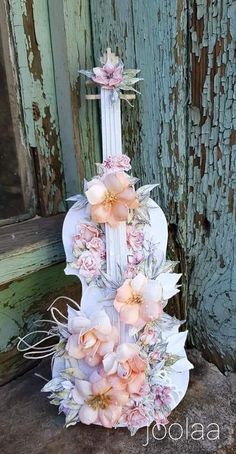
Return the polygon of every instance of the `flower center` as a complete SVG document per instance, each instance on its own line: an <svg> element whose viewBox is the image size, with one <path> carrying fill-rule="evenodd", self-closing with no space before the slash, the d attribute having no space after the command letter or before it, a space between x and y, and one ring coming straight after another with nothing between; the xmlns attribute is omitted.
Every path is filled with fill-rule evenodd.
<svg viewBox="0 0 236 454"><path fill-rule="evenodd" d="M107 206L111 206L117 201L117 197L114 193L108 192L107 192L104 203L106 207Z"/></svg>
<svg viewBox="0 0 236 454"><path fill-rule="evenodd" d="M87 404L93 408L95 410L101 408L99 409L104 409L108 408L111 403L111 398L109 395L103 394L97 394L89 399L87 402Z"/></svg>
<svg viewBox="0 0 236 454"><path fill-rule="evenodd" d="M133 293L131 297L128 299L127 304L141 304L143 303L143 299L142 298L139 294L135 293Z"/></svg>

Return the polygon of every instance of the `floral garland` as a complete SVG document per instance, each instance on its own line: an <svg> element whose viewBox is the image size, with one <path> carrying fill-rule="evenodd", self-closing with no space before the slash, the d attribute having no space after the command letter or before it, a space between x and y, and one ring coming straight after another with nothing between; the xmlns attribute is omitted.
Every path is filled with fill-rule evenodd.
<svg viewBox="0 0 236 454"><path fill-rule="evenodd" d="M18 349L25 352L25 357L35 357L41 349L42 357L52 355L57 374L43 387L42 392L49 392L49 399L52 404L59 406L59 411L65 414L67 427L80 421L86 424L94 423L109 427L127 426L132 435L141 427L150 425L153 420L158 424L167 424L168 416L179 396L180 391L176 385L176 373L187 371L192 367L184 354L184 345L187 332L178 333L179 321L165 314L163 310L168 299L180 291L177 283L181 275L171 272L175 263L165 261L156 244L148 236L145 229L150 221L149 193L156 185L144 186L135 191L134 186L137 180L126 173L131 169L129 157L123 155L119 157L110 157L98 166L98 175L89 182L85 181L85 195L72 198L76 203L72 206L73 210L87 209L89 220L76 226L72 241L73 261L68 265L79 272L79 276L84 278L89 290L94 286L105 289L110 282L112 306L121 323L128 327L129 341L121 341L117 324L110 319L104 307L91 313L82 310L78 304L71 300L76 309L68 305L67 317L60 312L53 303L50 308L53 321L52 327L46 333L46 339L57 338L57 342L50 346L43 346L44 339L32 346L28 343L27 336L19 341ZM121 273L119 282L114 283L106 273L106 251L104 227L105 222L115 229L123 221L127 223L126 233L128 266L124 273Z"/></svg>

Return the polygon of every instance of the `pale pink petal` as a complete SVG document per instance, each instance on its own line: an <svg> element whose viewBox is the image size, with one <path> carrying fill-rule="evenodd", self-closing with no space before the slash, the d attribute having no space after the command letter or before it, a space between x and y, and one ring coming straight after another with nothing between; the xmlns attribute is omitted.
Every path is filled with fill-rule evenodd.
<svg viewBox="0 0 236 454"><path fill-rule="evenodd" d="M72 396L76 403L80 405L82 405L84 402L84 398L81 396L75 386L72 391Z"/></svg>
<svg viewBox="0 0 236 454"><path fill-rule="evenodd" d="M109 317L106 313L105 310L101 310L94 313L91 318L91 323L95 330L99 333L99 332L105 335L109 335L111 332L111 323Z"/></svg>
<svg viewBox="0 0 236 454"><path fill-rule="evenodd" d="M107 375L110 375L116 373L118 364L117 361L116 357L117 357L116 353L112 352L114 353L107 354L103 359L103 364L104 370Z"/></svg>
<svg viewBox="0 0 236 454"><path fill-rule="evenodd" d="M101 394L105 393L109 390L110 386L110 385L106 378L102 378L96 382L92 383L92 386L93 394Z"/></svg>
<svg viewBox="0 0 236 454"><path fill-rule="evenodd" d="M81 359L84 357L84 353L81 346L78 342L78 335L72 335L68 338L66 346L66 350L70 356L76 359Z"/></svg>
<svg viewBox="0 0 236 454"><path fill-rule="evenodd" d="M101 361L102 357L98 354L89 354L84 357L85 362L89 365L89 366L94 367L101 363Z"/></svg>
<svg viewBox="0 0 236 454"><path fill-rule="evenodd" d="M123 343L119 345L116 350L117 355L117 359L120 361L125 361L131 358L138 353L139 349L137 345L133 343Z"/></svg>
<svg viewBox="0 0 236 454"><path fill-rule="evenodd" d="M90 320L85 316L81 314L78 316L76 316L72 318L68 319L68 329L72 334L76 334L80 333L81 329L87 327L89 327L90 324Z"/></svg>
<svg viewBox="0 0 236 454"><path fill-rule="evenodd" d="M98 351L99 355L104 356L109 353L113 351L115 343L115 341L112 341L112 340L108 342L104 342L100 344Z"/></svg>
<svg viewBox="0 0 236 454"><path fill-rule="evenodd" d="M82 344L83 342L83 347L84 349L88 349L92 347L96 344L97 340L96 336L90 331L89 331L81 338Z"/></svg>
<svg viewBox="0 0 236 454"><path fill-rule="evenodd" d="M93 409L92 407L86 404L84 404L80 409L79 414L79 418L81 422L88 425L93 423L97 420L98 414L98 410Z"/></svg>
<svg viewBox="0 0 236 454"><path fill-rule="evenodd" d="M103 66L103 68L101 67L95 67L94 69L93 67L93 72L96 76L101 77L107 77L107 74Z"/></svg>
<svg viewBox="0 0 236 454"><path fill-rule="evenodd" d="M90 204L92 205L96 205L102 203L105 199L107 192L105 185L104 186L103 182L96 182L95 184L91 185L91 186L85 193Z"/></svg>
<svg viewBox="0 0 236 454"><path fill-rule="evenodd" d="M131 286L134 292L139 294L142 293L143 293L143 289L144 289L148 280L147 279L143 274L139 273L131 282Z"/></svg>
<svg viewBox="0 0 236 454"><path fill-rule="evenodd" d="M133 325L134 324L137 322L139 315L139 306L138 304L134 304L130 305L127 304L123 306L120 311L120 320L124 322L125 323Z"/></svg>
<svg viewBox="0 0 236 454"><path fill-rule="evenodd" d="M106 409L99 409L98 412L98 418L100 422L101 422L103 426L108 428L112 428L114 424L118 421L121 415L122 408L118 406L111 406L111 405Z"/></svg>
<svg viewBox="0 0 236 454"><path fill-rule="evenodd" d="M91 206L91 217L93 221L93 222L100 223L107 223L110 217L111 208L110 206L106 206L102 204L97 205Z"/></svg>
<svg viewBox="0 0 236 454"><path fill-rule="evenodd" d="M144 287L142 293L144 301L161 301L162 297L162 289L160 283L154 280L152 281L150 280L149 279Z"/></svg>
<svg viewBox="0 0 236 454"><path fill-rule="evenodd" d="M92 393L92 387L91 383L85 380L76 380L76 388L79 394L85 399L87 399Z"/></svg>
<svg viewBox="0 0 236 454"><path fill-rule="evenodd" d="M163 313L163 309L161 303L157 302L149 301L150 302L145 301L144 304L141 305L140 310L140 317L145 320L148 321L159 319Z"/></svg>

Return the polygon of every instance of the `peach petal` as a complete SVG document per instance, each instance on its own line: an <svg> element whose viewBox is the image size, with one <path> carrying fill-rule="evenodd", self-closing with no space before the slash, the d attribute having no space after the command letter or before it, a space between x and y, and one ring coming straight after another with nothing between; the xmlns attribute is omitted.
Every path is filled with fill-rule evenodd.
<svg viewBox="0 0 236 454"><path fill-rule="evenodd" d="M109 391L109 396L112 397L112 401L114 405L123 406L128 402L129 398L129 394L127 391L121 390L120 390L118 394L117 390L113 389L114 390Z"/></svg>
<svg viewBox="0 0 236 454"><path fill-rule="evenodd" d="M130 394L134 394L138 393L141 387L145 381L145 374L143 373L139 373L141 374L135 374L134 377L130 383L128 383L128 390Z"/></svg>
<svg viewBox="0 0 236 454"><path fill-rule="evenodd" d="M107 375L110 375L116 373L117 369L117 362L116 357L117 357L116 353L112 352L114 353L107 354L103 359L103 364L104 370Z"/></svg>
<svg viewBox="0 0 236 454"><path fill-rule="evenodd" d="M86 404L84 404L80 409L79 414L79 418L81 422L88 425L93 423L97 420L98 414L98 410L93 409L92 407Z"/></svg>
<svg viewBox="0 0 236 454"><path fill-rule="evenodd" d="M130 279L126 280L125 281L120 288L118 288L116 295L116 300L120 302L125 301L132 297L132 289L130 283Z"/></svg>
<svg viewBox="0 0 236 454"><path fill-rule="evenodd" d="M107 192L105 185L101 182L98 182L94 184L85 192L86 197L87 195L88 202L92 205L94 205L101 204L105 199Z"/></svg>
<svg viewBox="0 0 236 454"><path fill-rule="evenodd" d="M131 187L129 187L125 189L119 194L119 199L123 201L128 205L130 203L132 204L135 200L136 198L136 194L135 190Z"/></svg>
<svg viewBox="0 0 236 454"><path fill-rule="evenodd" d="M117 375L113 374L115 375L111 375L107 378L109 383L112 387L114 391L114 392L126 389L127 383L121 379ZM109 393L112 392L111 390Z"/></svg>
<svg viewBox="0 0 236 454"><path fill-rule="evenodd" d="M114 341L110 340L112 341L101 343L101 344L98 350L99 355L103 357L104 356L109 353L113 351L115 343L115 341Z"/></svg>
<svg viewBox="0 0 236 454"><path fill-rule="evenodd" d="M134 304L130 305L125 305L121 308L120 313L120 320L124 322L124 323L131 324L131 325L135 324L138 319L139 315L139 305L137 304Z"/></svg>
<svg viewBox="0 0 236 454"><path fill-rule="evenodd" d="M139 350L137 345L133 343L123 343L118 346L116 351L117 353L117 357L119 361L126 361L128 360L138 353Z"/></svg>
<svg viewBox="0 0 236 454"><path fill-rule="evenodd" d="M124 173L120 172L121 173L112 173L105 176L103 180L104 184L109 192L111 192L115 194L118 194L122 192L129 184L128 178L126 177Z"/></svg>
<svg viewBox="0 0 236 454"><path fill-rule="evenodd" d="M109 335L111 332L111 323L109 318L104 309L100 311L98 311L93 314L91 321L93 324L95 330L100 333L104 335Z"/></svg>
<svg viewBox="0 0 236 454"><path fill-rule="evenodd" d="M110 217L111 207L107 207L102 204L98 204L100 205L91 206L91 217L93 221L93 222L100 223L107 223Z"/></svg>
<svg viewBox="0 0 236 454"><path fill-rule="evenodd" d="M111 208L111 217L108 222L112 222L116 223L117 221L120 222L127 220L129 211L127 205L124 204L124 203L117 201Z"/></svg>

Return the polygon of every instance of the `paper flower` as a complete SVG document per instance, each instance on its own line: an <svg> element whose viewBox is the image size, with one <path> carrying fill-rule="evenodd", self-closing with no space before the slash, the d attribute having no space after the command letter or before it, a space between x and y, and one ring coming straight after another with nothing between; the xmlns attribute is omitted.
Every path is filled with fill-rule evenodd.
<svg viewBox="0 0 236 454"><path fill-rule="evenodd" d="M139 428L143 427L147 427L151 424L152 420L148 414L148 410L152 413L152 408L146 408L141 404L139 405L134 404L126 406L123 410L122 413L120 420L121 425L126 425L129 429L131 433L131 435L134 435Z"/></svg>
<svg viewBox="0 0 236 454"><path fill-rule="evenodd" d="M93 221L97 223L108 223L113 227L117 226L119 222L128 220L129 208L134 208L138 206L138 202L135 191L131 186L130 188L129 178L124 172L118 172L117 173L109 174L100 179L95 178L88 183L88 189L86 192L87 199L91 205L91 217Z"/></svg>
<svg viewBox="0 0 236 454"><path fill-rule="evenodd" d="M101 268L101 260L100 256L89 251L83 251L79 256L71 265L74 268L78 269L81 276L85 278L90 280L99 276Z"/></svg>
<svg viewBox="0 0 236 454"><path fill-rule="evenodd" d="M109 61L107 61L107 63L101 67L97 67L93 68L93 74L91 78L93 82L103 87L104 88L111 90L117 87L122 83L123 79L123 65L120 61L119 63L114 65Z"/></svg>
<svg viewBox="0 0 236 454"><path fill-rule="evenodd" d="M128 171L131 169L130 160L129 156L123 155L119 155L121 156L110 156L103 161L103 164L99 165L101 166L103 171L108 173L109 172Z"/></svg>
<svg viewBox="0 0 236 454"><path fill-rule="evenodd" d="M103 365L105 373L108 377L110 376L109 381L118 388L123 389L125 388L131 394L138 394L142 385L144 384L145 380L145 371L147 364L145 360L140 356L138 347L134 344L128 343L125 343L118 345L116 351L109 353L104 357L103 361Z"/></svg>
<svg viewBox="0 0 236 454"><path fill-rule="evenodd" d="M91 366L97 365L101 362L104 355L113 351L114 347L118 341L118 335L117 328L112 326L109 318L105 311L106 310L97 311L89 318L81 312L69 310L68 329L71 334L67 341L66 350L70 356L76 359L83 359Z"/></svg>
<svg viewBox="0 0 236 454"><path fill-rule="evenodd" d="M176 283L181 275L173 273L163 273L158 276L156 280L150 280L140 273L133 279L127 279L121 287L117 291L114 303L114 306L119 313L122 322L135 326L140 329L149 321L159 319L163 312L163 302L179 292L179 290L176 286Z"/></svg>
<svg viewBox="0 0 236 454"><path fill-rule="evenodd" d="M105 427L110 428L114 426L118 421L121 415L123 406L127 403L129 397L128 392L114 389L106 378L101 377L97 374L95 383L91 377L91 381L80 380L76 380L76 385L73 394L74 400L80 405L79 416L80 421L86 424L96 423L101 424Z"/></svg>

